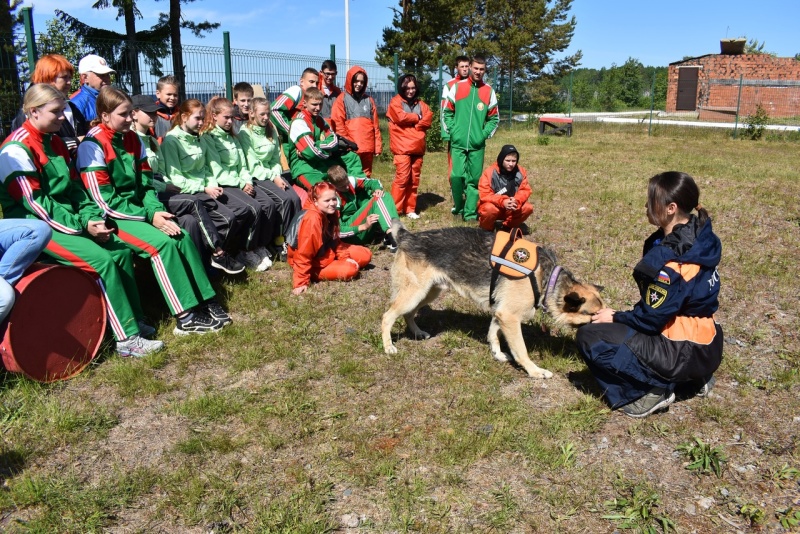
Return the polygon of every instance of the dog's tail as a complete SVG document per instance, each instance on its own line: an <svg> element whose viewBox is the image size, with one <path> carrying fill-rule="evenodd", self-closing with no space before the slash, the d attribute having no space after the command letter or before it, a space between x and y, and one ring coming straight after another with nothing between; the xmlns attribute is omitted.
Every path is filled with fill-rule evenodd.
<svg viewBox="0 0 800 534"><path fill-rule="evenodd" d="M390 226L389 232L395 240L400 247L404 239L411 234L403 224L399 218L393 218Z"/></svg>

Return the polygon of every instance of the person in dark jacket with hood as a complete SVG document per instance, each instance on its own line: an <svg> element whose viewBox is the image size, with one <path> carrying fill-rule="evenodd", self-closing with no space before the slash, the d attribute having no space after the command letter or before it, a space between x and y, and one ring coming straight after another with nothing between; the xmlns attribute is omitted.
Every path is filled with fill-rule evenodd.
<svg viewBox="0 0 800 534"><path fill-rule="evenodd" d="M504 230L520 226L533 212L533 206L528 201L531 191L526 169L518 165L519 159L519 153L513 145L504 145L497 158L496 163L485 169L480 179L478 188L479 192L478 217L480 227L489 231L494 231L496 222L501 222Z"/></svg>
<svg viewBox="0 0 800 534"><path fill-rule="evenodd" d="M367 177L371 177L372 165L374 156L380 154L382 150L382 138L378 121L377 106L373 98L366 94L368 80L366 71L361 66L353 66L346 74L345 90L336 100L333 105L329 122L332 130L339 136L349 139L357 145L356 152L361 160L363 170Z"/></svg>
<svg viewBox="0 0 800 534"><path fill-rule="evenodd" d="M713 317L718 308L720 277L717 269L721 256L721 242L713 232L708 212L699 204L699 190L691 175L671 170L650 178L646 208L649 222L660 228L645 241L642 258L632 273L642 297L631 311L618 312L606 307L592 316L592 323L579 328L576 339L579 351L613 409L621 408L627 416L641 418L668 407L676 399L675 388L682 385L699 396L706 396L713 385L713 374L722 362L723 332Z"/></svg>

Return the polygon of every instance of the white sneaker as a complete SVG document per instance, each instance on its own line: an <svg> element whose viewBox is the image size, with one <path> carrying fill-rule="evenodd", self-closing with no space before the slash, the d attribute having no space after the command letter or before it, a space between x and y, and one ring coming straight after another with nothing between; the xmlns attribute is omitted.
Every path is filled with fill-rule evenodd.
<svg viewBox="0 0 800 534"><path fill-rule="evenodd" d="M158 352L164 348L163 342L158 340L148 340L139 335L134 335L124 340L116 342L116 352L121 356L126 357L130 356L140 358Z"/></svg>
<svg viewBox="0 0 800 534"><path fill-rule="evenodd" d="M274 264L268 254L262 258L260 264L254 269L258 272L262 272L268 270Z"/></svg>
<svg viewBox="0 0 800 534"><path fill-rule="evenodd" d="M253 251L240 251L236 257L239 262L243 264L248 268L255 271L260 264L263 259Z"/></svg>
<svg viewBox="0 0 800 534"><path fill-rule="evenodd" d="M254 269L258 272L262 272L267 270L271 267L273 263L269 251L266 247L261 246L256 248L253 252L260 257L259 265Z"/></svg>
<svg viewBox="0 0 800 534"><path fill-rule="evenodd" d="M415 220L420 218L420 215L414 212L411 212L406 214L406 217L410 219Z"/></svg>

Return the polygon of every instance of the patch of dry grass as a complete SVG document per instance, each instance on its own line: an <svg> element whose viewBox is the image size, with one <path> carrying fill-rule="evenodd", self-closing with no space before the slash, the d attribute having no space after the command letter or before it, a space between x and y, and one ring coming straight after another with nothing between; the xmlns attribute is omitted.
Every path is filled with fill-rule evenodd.
<svg viewBox="0 0 800 534"><path fill-rule="evenodd" d="M284 263L244 280L215 280L236 322L219 335L178 340L170 334L171 320L161 314L160 333L169 346L164 355L140 361L121 361L111 354L70 382L45 387L6 375L0 394L3 422L0 503L0 528L12 531L200 531L317 532L348 529L383 532L608 532L629 522L641 528L674 524L679 532L742 531L765 524L774 530L797 506L800 435L796 274L800 187L795 143L734 141L718 134L680 136L675 130L648 139L645 127L611 128L579 123L573 136L538 145L534 130L500 131L487 148L487 163L505 143L514 142L531 174L535 212L530 224L535 240L553 247L562 263L583 279L605 286L608 302L617 309L631 306L638 296L630 274L649 231L644 212L646 180L655 173L676 168L696 177L723 247L720 321L726 331L725 358L712 397L678 402L667 412L637 422L607 409L575 351L572 331L543 332L540 318L522 328L532 357L557 374L551 381L533 381L515 367L492 360L485 339L489 318L457 295L446 295L423 312L418 322L435 337L426 341L409 340L397 323L398 355L383 355L378 326L389 296L390 253L376 249L372 267L357 282L319 284L297 299L290 295L291 271ZM403 222L413 230L453 225L444 154L426 156L421 189L422 219ZM686 469L687 459L676 449L696 439L725 453L720 479ZM387 187L393 174L389 158L380 158L375 171ZM149 292L157 318L164 308L157 293ZM662 524L641 517L668 519Z"/></svg>

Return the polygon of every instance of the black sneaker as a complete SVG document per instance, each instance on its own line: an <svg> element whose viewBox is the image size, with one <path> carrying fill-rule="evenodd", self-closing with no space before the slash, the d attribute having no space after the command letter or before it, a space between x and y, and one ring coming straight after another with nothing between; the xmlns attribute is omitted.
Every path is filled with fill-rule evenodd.
<svg viewBox="0 0 800 534"><path fill-rule="evenodd" d="M232 323L232 319L223 307L215 300L210 300L202 306L201 310L213 319L219 322L224 326Z"/></svg>
<svg viewBox="0 0 800 534"><path fill-rule="evenodd" d="M674 393L667 394L663 388L654 388L642 397L622 407L622 411L627 415L634 418L643 418L655 412L666 408L674 402L676 397Z"/></svg>
<svg viewBox="0 0 800 534"><path fill-rule="evenodd" d="M398 248L398 245L392 234L388 232L386 232L383 243L386 247L388 251L395 254Z"/></svg>
<svg viewBox="0 0 800 534"><path fill-rule="evenodd" d="M223 325L218 321L212 318L204 312L198 311L194 311L181 318L176 320L176 326L173 332L176 335L204 334L211 332L216 332L222 329Z"/></svg>
<svg viewBox="0 0 800 534"><path fill-rule="evenodd" d="M245 270L245 265L240 262L228 254L224 252L218 256L212 256L210 263L212 267L223 271L230 274L239 274Z"/></svg>

